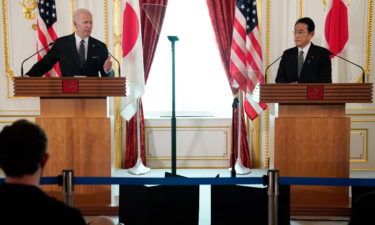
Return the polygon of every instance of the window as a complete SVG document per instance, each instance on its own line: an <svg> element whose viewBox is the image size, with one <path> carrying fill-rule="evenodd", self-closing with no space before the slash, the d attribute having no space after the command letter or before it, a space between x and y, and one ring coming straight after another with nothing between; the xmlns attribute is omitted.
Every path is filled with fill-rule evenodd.
<svg viewBox="0 0 375 225"><path fill-rule="evenodd" d="M230 117L231 114L232 94L221 60L214 34L207 7L206 2L201 0L192 0L188 1L169 1L153 64L151 69L143 98L144 111L146 117L170 115L171 109L172 64L171 55L171 45L166 36L173 35L178 36L180 40L176 42L175 48L176 52L176 112L177 116L219 116Z"/></svg>

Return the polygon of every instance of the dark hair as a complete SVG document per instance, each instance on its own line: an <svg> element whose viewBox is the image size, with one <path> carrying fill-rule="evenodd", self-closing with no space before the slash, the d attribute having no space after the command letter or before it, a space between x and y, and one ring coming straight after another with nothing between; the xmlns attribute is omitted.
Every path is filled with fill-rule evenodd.
<svg viewBox="0 0 375 225"><path fill-rule="evenodd" d="M7 176L19 177L25 175L35 173L39 166L41 164L46 153L47 139L45 132L37 125L25 120L18 120L9 126L5 126L0 133L0 166L4 171Z"/></svg>
<svg viewBox="0 0 375 225"><path fill-rule="evenodd" d="M298 19L295 24L295 27L298 23L302 23L307 25L308 32L310 33L315 31L315 25L312 19L308 17L304 17L299 19Z"/></svg>

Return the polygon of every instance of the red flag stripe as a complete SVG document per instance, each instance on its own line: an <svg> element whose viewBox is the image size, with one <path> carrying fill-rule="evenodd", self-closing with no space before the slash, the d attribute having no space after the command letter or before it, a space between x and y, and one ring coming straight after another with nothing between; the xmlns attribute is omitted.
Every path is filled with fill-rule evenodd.
<svg viewBox="0 0 375 225"><path fill-rule="evenodd" d="M51 37L52 40L54 40L58 38L57 34L56 34L53 26L49 28L48 27L48 32L50 37Z"/></svg>
<svg viewBox="0 0 375 225"><path fill-rule="evenodd" d="M258 41L259 38L260 40L260 34L258 33L259 31L257 27L253 32L246 36L251 40L249 41L247 41L247 45L249 45L249 47L248 49L252 52L254 52L250 49L251 45L252 47L262 61L262 52L261 47ZM257 33L259 34L256 34Z"/></svg>
<svg viewBox="0 0 375 225"><path fill-rule="evenodd" d="M48 46L50 43L55 41L58 37L56 30L57 14L56 16L55 0L46 0L38 3L38 10L37 25L37 41L36 45L38 50L42 48L46 48L37 55L38 62L49 50L51 48ZM59 68L59 64L57 62L50 71L44 75L48 77L55 76L61 76L61 72Z"/></svg>
<svg viewBox="0 0 375 225"><path fill-rule="evenodd" d="M234 53L237 57L240 62L245 62L247 57L246 52L243 52L241 48L238 46L236 42L233 42L232 44L233 48L232 46L232 52L234 52ZM246 65L242 64L243 66L243 70L245 70L245 66Z"/></svg>
<svg viewBox="0 0 375 225"><path fill-rule="evenodd" d="M233 70L233 72L241 71L245 72L246 70L246 59L245 57L242 61L237 55L237 53L236 55L234 51L232 48L231 55L231 63L235 65L237 70ZM231 71L232 73L232 69L231 67Z"/></svg>
<svg viewBox="0 0 375 225"><path fill-rule="evenodd" d="M233 34L231 56L230 69L233 80L232 85L237 84L242 91L246 92L245 96L244 107L247 114L251 119L255 119L268 105L264 103L259 103L252 98L254 98L253 93L259 83L264 82L262 49L260 42L260 33L257 21L256 8L256 4L255 0L251 0L251 3L245 1L237 2L236 6L234 23L233 26ZM243 55L247 55L244 59Z"/></svg>

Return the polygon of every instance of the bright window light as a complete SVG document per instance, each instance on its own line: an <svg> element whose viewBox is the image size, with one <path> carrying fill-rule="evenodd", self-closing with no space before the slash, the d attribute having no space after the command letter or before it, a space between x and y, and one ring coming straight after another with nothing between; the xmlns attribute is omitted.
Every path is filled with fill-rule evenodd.
<svg viewBox="0 0 375 225"><path fill-rule="evenodd" d="M230 117L233 97L221 60L209 15L206 2L201 0L191 0L187 1L169 1L154 60L144 94L143 99L144 112L146 117L163 116L171 115L171 98L172 74L171 43L166 37L171 35L178 36L179 40L175 43L176 57L176 110L177 116L188 116L197 117L201 116L216 117Z"/></svg>

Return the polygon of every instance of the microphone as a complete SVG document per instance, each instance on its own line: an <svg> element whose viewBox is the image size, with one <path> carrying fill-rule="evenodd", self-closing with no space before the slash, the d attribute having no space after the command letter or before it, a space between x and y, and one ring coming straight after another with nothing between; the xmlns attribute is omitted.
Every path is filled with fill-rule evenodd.
<svg viewBox="0 0 375 225"><path fill-rule="evenodd" d="M281 58L282 58L283 55L280 56L269 65L266 67L265 74L265 83L267 83L267 72L269 68Z"/></svg>
<svg viewBox="0 0 375 225"><path fill-rule="evenodd" d="M362 66L359 65L351 61L336 54L328 50L327 50L330 55L336 56L341 59L347 62L349 62L349 63L358 67L362 70L362 83L365 83L365 72Z"/></svg>
<svg viewBox="0 0 375 225"><path fill-rule="evenodd" d="M121 76L121 70L119 61L108 51L109 50L100 45L98 45L100 48L104 49L108 55L109 55L117 62L118 66L118 72L120 78ZM92 47L95 47L98 46L94 44L92 44ZM97 59L97 56L95 56L92 58L96 57Z"/></svg>
<svg viewBox="0 0 375 225"><path fill-rule="evenodd" d="M25 76L24 75L24 73L23 66L25 62L40 52L48 47L52 46L54 43L55 42L52 42L50 43L46 46L39 50L35 53L30 56L24 60L22 61L21 66L21 77Z"/></svg>

